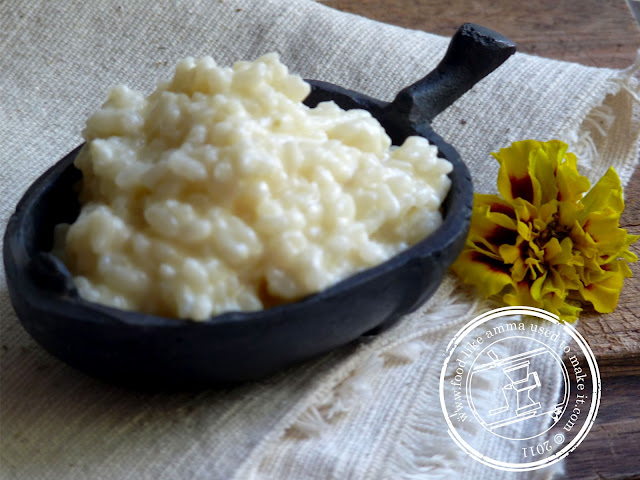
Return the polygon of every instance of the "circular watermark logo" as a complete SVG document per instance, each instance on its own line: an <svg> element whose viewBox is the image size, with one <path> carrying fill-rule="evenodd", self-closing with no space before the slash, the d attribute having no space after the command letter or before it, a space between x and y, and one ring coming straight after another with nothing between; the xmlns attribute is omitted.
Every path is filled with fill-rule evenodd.
<svg viewBox="0 0 640 480"><path fill-rule="evenodd" d="M448 345L440 379L440 400L450 436L469 455L488 466L509 471L530 471L548 466L562 459L578 446L593 425L599 407L601 387L600 374L592 351L582 336L569 324L560 322L557 316L540 309L522 306L495 309L477 317L460 329Z"/></svg>

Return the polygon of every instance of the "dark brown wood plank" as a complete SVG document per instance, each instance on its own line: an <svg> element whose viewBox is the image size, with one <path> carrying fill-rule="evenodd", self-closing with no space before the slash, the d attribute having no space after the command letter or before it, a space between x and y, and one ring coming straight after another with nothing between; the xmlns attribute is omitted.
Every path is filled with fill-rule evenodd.
<svg viewBox="0 0 640 480"><path fill-rule="evenodd" d="M601 404L596 420L592 428L578 448L567 457L565 463L567 478L572 479L621 479L640 478L640 406L638 402L640 395L640 376L619 376L603 378Z"/></svg>
<svg viewBox="0 0 640 480"><path fill-rule="evenodd" d="M324 5L384 22L410 28L448 36L452 35L460 24L466 22L477 23L493 29L507 36L517 43L521 52L599 67L624 68L632 63L640 43L640 32L624 0L607 1L597 0L537 0L525 2L515 2L511 0L449 0L445 1L427 0L322 0Z"/></svg>

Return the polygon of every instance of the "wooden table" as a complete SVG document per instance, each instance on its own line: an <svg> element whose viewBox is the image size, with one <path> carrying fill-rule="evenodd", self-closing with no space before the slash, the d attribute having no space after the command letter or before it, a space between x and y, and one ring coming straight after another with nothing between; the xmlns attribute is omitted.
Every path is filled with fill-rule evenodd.
<svg viewBox="0 0 640 480"><path fill-rule="evenodd" d="M624 68L633 63L640 44L640 31L624 0L536 0L529 2L506 0L323 0L324 5L388 23L448 36L452 35L461 23L472 22L489 27L507 36L517 43L521 52L599 67ZM568 478L640 478L640 291L640 261L632 266L634 277L626 282L617 311L608 315L584 314L578 327L595 353L602 374L602 396L600 409L594 427L579 448L566 458ZM620 224L631 233L640 235L640 169L638 168L626 189L626 208ZM631 248L640 256L640 241Z"/></svg>

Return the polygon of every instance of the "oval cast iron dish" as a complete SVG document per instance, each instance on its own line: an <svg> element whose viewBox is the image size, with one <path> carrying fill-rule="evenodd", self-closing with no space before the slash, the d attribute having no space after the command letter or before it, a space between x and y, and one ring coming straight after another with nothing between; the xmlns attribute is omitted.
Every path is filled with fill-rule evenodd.
<svg viewBox="0 0 640 480"><path fill-rule="evenodd" d="M408 135L421 135L439 148L439 155L453 163L452 187L443 204L443 225L432 235L382 264L354 275L323 291L296 302L257 312L230 312L199 322L165 318L121 310L89 302L79 297L69 272L61 262L47 252L51 249L53 227L60 222L72 222L80 211L74 188L82 175L73 165L79 146L42 175L27 191L10 220L5 234L4 261L11 300L24 329L50 353L84 372L113 382L140 387L211 385L259 378L352 341L365 334L376 333L419 306L435 292L449 266L460 252L468 232L473 196L472 182L468 171L455 149L434 132L430 126L432 119L515 52L515 45L503 36L477 25L465 24L456 33L442 62L423 79L401 91L393 102L384 102L325 82L311 81L312 91L305 103L312 107L321 101L332 100L345 109L364 108L380 121L395 144L400 144Z"/></svg>

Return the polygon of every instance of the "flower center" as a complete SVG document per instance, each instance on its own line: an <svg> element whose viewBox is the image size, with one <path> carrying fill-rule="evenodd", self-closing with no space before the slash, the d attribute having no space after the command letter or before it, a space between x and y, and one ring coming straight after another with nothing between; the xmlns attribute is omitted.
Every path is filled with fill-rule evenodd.
<svg viewBox="0 0 640 480"><path fill-rule="evenodd" d="M557 213L553 215L551 222L548 223L545 229L540 232L538 236L534 241L541 250L547 242L553 238L555 238L560 242L570 234L570 229L566 226L560 223L558 219L558 215Z"/></svg>

